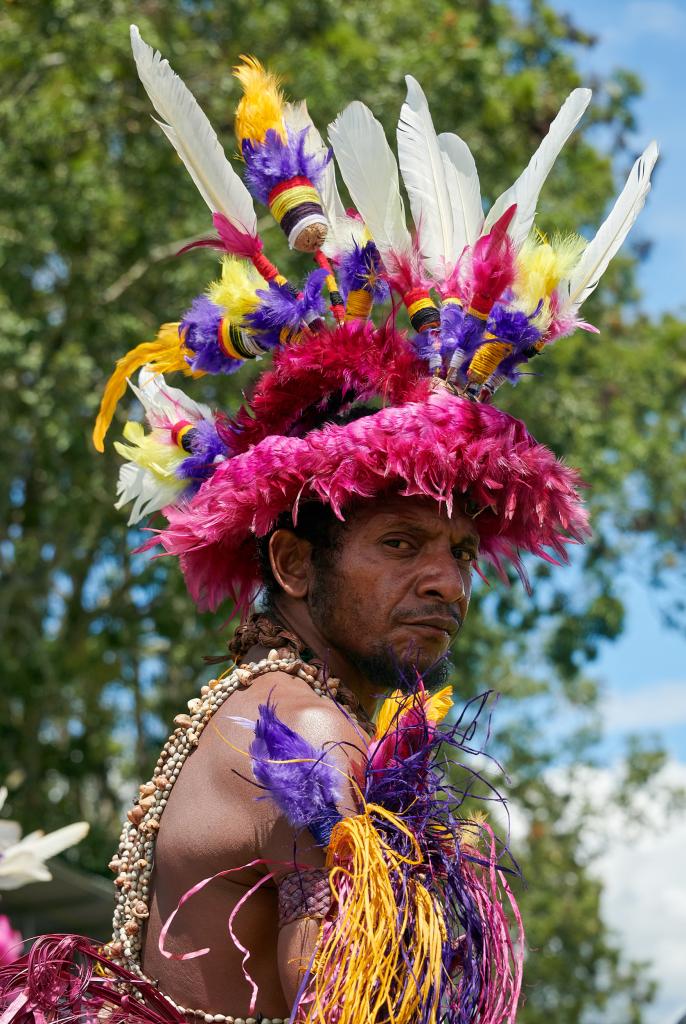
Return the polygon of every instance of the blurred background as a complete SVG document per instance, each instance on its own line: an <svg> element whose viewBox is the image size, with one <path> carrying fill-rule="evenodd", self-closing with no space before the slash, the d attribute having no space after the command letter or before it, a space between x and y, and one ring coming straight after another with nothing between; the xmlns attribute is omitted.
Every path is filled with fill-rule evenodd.
<svg viewBox="0 0 686 1024"><path fill-rule="evenodd" d="M111 901L105 876L127 801L150 771L175 715L211 673L201 657L222 653L231 625L221 616L198 615L173 564L130 553L144 535L112 508L118 465L111 445L97 456L89 438L102 389L116 358L180 314L216 273L216 257L202 249L174 258L184 241L209 232L208 212L158 128L130 57L127 26L133 20L192 88L232 155L237 84L229 71L240 53L254 53L281 73L292 98L307 97L313 120L322 128L354 97L370 104L392 138L408 72L423 83L438 131L458 130L476 154L484 197L496 197L524 167L566 94L581 83L596 90L591 108L543 190L538 223L546 230L595 230L635 157L654 135L663 153L645 213L584 313L603 333L564 339L546 358L538 380L526 380L499 401L583 473L596 533L567 569L530 566L536 590L530 599L519 586L479 585L455 657L457 690L466 698L488 687L501 692L491 747L509 771L514 850L528 883L518 891L529 938L521 1024L675 1024L686 1009L686 888L680 875L686 846L686 567L685 306L686 222L683 193L686 11L680 0L422 0L273 0L258 4L247 0L6 0L0 9L0 460L2 519L0 538L0 781L10 790L3 813L25 829L53 829L81 817L92 825L88 838L64 857L52 880L2 895L0 910L27 934L54 928L107 936ZM231 407L250 382L246 375L194 382L193 397ZM267 217L261 225L270 254L292 276L304 273ZM123 401L112 436L131 411Z"/></svg>

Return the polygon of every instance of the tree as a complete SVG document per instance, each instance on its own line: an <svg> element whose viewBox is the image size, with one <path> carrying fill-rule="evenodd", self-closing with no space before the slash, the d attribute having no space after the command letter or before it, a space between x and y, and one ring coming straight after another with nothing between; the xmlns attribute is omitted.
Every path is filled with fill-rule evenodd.
<svg viewBox="0 0 686 1024"><path fill-rule="evenodd" d="M127 44L130 5L120 0L23 0L0 13L0 122L5 143L0 153L0 247L4 268L0 291L2 519L8 524L0 542L4 715L0 725L2 773L11 783L11 809L27 827L53 827L83 815L95 826L78 855L83 866L101 871L116 840L122 804L135 780L145 777L172 718L198 686L202 654L222 650L226 632L219 619L196 614L174 566L130 554L142 536L111 508L116 469L112 452L97 458L88 440L100 393L116 357L182 311L216 271L213 257L203 252L172 259L181 242L208 230L207 212L150 116L149 102L137 81ZM531 601L516 587L479 594L466 629L459 666L459 683L466 697L487 684L504 692L507 723L496 744L513 777L513 795L530 819L530 834L519 851L530 885L523 902L536 953L528 957L526 1024L535 1024L554 1009L558 1024L577 1022L584 1013L626 992L637 1023L648 994L642 973L625 965L599 918L598 891L578 850L582 818L565 832L559 822L560 795L546 782L545 769L560 755L575 763L593 751L591 726L548 740L541 709L582 709L591 721L598 693L583 673L601 643L621 633L624 607L613 583L617 568L640 545L656 580L678 571L686 531L682 417L685 368L683 325L671 316L656 322L635 314L634 259L623 256L586 313L604 331L598 342L583 335L562 343L542 361L544 381L523 384L504 401L537 435L579 467L592 486L589 498L597 532L573 574L533 567L537 588ZM592 40L537 0L523 19L497 0L335 2L210 3L144 0L135 10L144 37L161 48L198 96L231 152L232 116L239 90L228 71L241 52L254 52L284 74L293 97L307 96L314 120L323 127L352 97L368 101L391 134L408 72L424 83L439 130L458 129L476 151L484 195L494 197L523 167L566 93L579 83L573 49ZM601 83L587 123L613 130L614 152L601 152L583 131L569 144L541 198L542 226L569 230L598 224L613 189L612 160L628 164L625 139L639 82L622 72ZM193 395L231 407L247 383L245 374L238 379L194 383ZM264 226L271 255L294 277L302 273L275 228Z"/></svg>

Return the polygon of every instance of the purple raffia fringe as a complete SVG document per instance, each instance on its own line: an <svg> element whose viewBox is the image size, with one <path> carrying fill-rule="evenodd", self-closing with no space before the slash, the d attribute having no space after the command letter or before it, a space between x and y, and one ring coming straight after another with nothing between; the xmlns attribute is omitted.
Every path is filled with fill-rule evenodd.
<svg viewBox="0 0 686 1024"><path fill-rule="evenodd" d="M193 302L180 324L180 332L185 332L184 345L194 355L187 360L192 369L212 374L231 374L243 365L243 361L231 358L224 353L219 343L218 332L223 313L222 309L204 295L200 295Z"/></svg>
<svg viewBox="0 0 686 1024"><path fill-rule="evenodd" d="M263 142L256 143L244 138L242 145L242 151L246 166L245 177L246 183L254 197L267 205L270 192L278 184L291 178L301 176L308 178L317 187L324 169L330 161L332 154L330 150L324 155L307 152L307 140L308 128L295 132L287 129L287 138L285 142L273 128L267 131Z"/></svg>
<svg viewBox="0 0 686 1024"><path fill-rule="evenodd" d="M426 719L421 681L408 706L396 715L385 735L371 742L364 767L356 770L365 805L378 805L398 816L419 844L423 861L417 868L409 835L384 816L370 811L385 848L408 858L408 864L391 872L400 914L409 910L408 896L416 874L442 909L446 928L442 954L443 966L437 1018L443 1024L501 1024L514 1020L521 984L522 956L521 920L505 875L520 874L505 845L497 842L489 826L460 818L459 811L466 798L479 788L479 799L505 803L483 774L469 768L461 759L485 753L474 741L479 719L490 697L488 692L470 701L453 724L443 728ZM292 781L297 794L295 807L287 776L274 764L265 775L264 762L253 764L254 773L295 827L313 826L316 836L323 809L320 799L308 802L308 788L314 788L305 763L297 765L298 778ZM277 719L273 706L261 711L256 733L262 737L267 726L272 740L269 756L295 757L303 741ZM342 942L338 966L344 970L346 956L345 897L341 892L335 918L326 920L325 929L339 929ZM407 943L408 984L412 982L412 923L397 943ZM320 792L326 791L324 806L330 813L333 788L324 774ZM435 1005L429 1002L416 1020L425 1024L434 1019ZM309 999L309 983L304 981L296 1004L305 1007ZM324 751L312 751L317 773L324 773ZM519 926L520 936L512 938L506 903ZM301 1019L294 1007L292 1017Z"/></svg>

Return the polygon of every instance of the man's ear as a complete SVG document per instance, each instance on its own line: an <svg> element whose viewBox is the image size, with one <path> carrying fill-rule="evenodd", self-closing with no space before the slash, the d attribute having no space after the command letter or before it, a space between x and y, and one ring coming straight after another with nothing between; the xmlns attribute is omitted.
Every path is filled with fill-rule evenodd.
<svg viewBox="0 0 686 1024"><path fill-rule="evenodd" d="M276 581L288 596L303 600L309 592L311 565L311 543L287 529L276 529L270 538L268 550L271 568Z"/></svg>

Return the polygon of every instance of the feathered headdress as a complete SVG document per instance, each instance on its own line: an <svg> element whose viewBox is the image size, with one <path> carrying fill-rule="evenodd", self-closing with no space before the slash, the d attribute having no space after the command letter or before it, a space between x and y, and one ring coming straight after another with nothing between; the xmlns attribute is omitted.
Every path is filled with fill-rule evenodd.
<svg viewBox="0 0 686 1024"><path fill-rule="evenodd" d="M590 90L573 90L525 169L484 215L476 163L466 143L456 133L437 134L421 86L410 76L398 126L398 164L381 125L363 103L353 101L329 127L330 150L312 122L305 103L288 103L275 76L249 56L234 71L243 89L235 121L246 183L231 166L204 113L182 81L132 26L131 33L136 66L166 133L210 209L217 234L200 241L224 252L220 279L191 303L185 315L121 358L105 392L93 439L99 449L128 377L145 365L141 394L153 432L128 424L118 503L133 503L131 522L161 508L169 524L149 542L179 556L191 593L201 605L213 607L229 596L245 610L261 585L254 541L305 500L328 503L341 517L350 501L394 490L476 508L482 553L502 572L508 560L521 571L520 553L564 559L565 545L588 531L576 474L530 437L523 424L489 404L500 384L518 381L522 366L575 327L595 331L579 313L644 205L658 151L654 141L637 160L617 201L594 238L539 235L533 223L545 177L590 102ZM271 351L274 367L260 378L250 399L230 417L189 405L183 430L151 409L151 388L179 403L177 391L153 380L163 372L230 373ZM252 200L267 204L294 249L312 254L317 266L297 288L266 258ZM378 327L370 319L373 303L384 301L390 290L399 297L409 314L410 332L397 325L398 309ZM383 408L344 425L331 421L335 414L373 399ZM336 187L336 164L357 209L346 210ZM407 225L401 181L407 194L415 231Z"/></svg>

